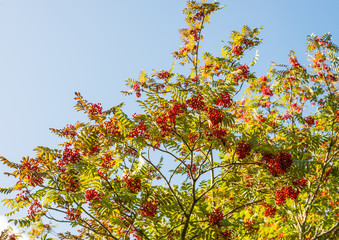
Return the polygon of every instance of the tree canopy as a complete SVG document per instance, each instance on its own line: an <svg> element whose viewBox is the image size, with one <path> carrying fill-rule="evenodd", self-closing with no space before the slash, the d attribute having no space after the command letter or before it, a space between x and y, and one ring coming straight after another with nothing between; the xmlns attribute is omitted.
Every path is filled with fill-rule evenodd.
<svg viewBox="0 0 339 240"><path fill-rule="evenodd" d="M33 239L247 239L335 239L338 235L338 184L339 180L338 163L339 146L338 142L339 102L337 85L339 68L338 47L331 41L331 34L307 36L307 56L310 64L302 66L292 50L289 56L290 65L272 63L266 75L257 77L251 68L257 62L257 56L247 63L243 57L262 42L259 36L261 28L244 27L238 31L233 31L228 42L222 48L219 57L207 52L200 53L200 46L204 38L203 30L211 15L222 8L217 1L212 3L189 1L184 11L187 27L179 30L183 46L172 54L178 63L190 71L186 75L175 71L175 63L166 70L142 71L138 79L127 79L126 86L130 89L122 92L137 98L140 113L129 116L123 112L123 103L104 110L99 103L92 103L84 99L80 93L75 94L75 108L88 116L88 122L78 122L61 129L51 129L53 133L65 139L60 148L36 147L36 157L25 157L18 164L1 157L1 162L14 170L6 174L19 180L14 186L0 189L3 194L18 193L15 197L5 199L4 204L13 210L6 215L11 216L17 212L28 211L27 217L11 220L19 227L28 231ZM69 223L69 230L55 234L54 227L59 222ZM2 232L1 239L18 239L10 230Z"/></svg>

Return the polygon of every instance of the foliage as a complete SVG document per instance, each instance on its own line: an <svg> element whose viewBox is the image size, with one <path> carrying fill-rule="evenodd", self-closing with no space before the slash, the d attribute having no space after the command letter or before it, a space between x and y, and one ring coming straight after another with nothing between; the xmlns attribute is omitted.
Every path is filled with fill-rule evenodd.
<svg viewBox="0 0 339 240"><path fill-rule="evenodd" d="M23 229L31 229L31 237L45 239L51 237L52 227L46 221L69 223L70 228L80 229L76 235L74 231L58 233L58 239L302 239L334 239L338 231L338 158L339 148L338 141L339 101L337 88L339 61L337 55L338 47L331 42L331 35L325 34L320 37L311 34L307 39L307 49L310 65L302 66L292 51L289 56L290 66L272 64L266 76L256 77L249 67L255 64L257 57L248 65L241 62L245 53L259 45L261 40L258 36L261 29L244 26L241 31L233 31L229 41L222 49L219 58L205 52L199 56L200 43L203 39L202 30L210 19L210 15L221 8L217 2L211 3L188 1L185 12L187 28L179 30L184 45L172 55L191 70L189 76L174 72L174 65L168 70L160 70L150 74L142 70L139 79L129 79L125 82L131 90L122 92L127 95L135 94L143 113L130 117L123 112L121 104L104 111L100 104L94 104L84 100L80 93L76 93L76 110L86 113L90 121L51 130L56 134L67 139L60 150L37 146L35 158L23 158L19 165L1 157L1 162L14 170L7 174L19 180L13 187L0 189L3 194L18 193L17 197L4 200L4 204L13 210L7 216L24 209L28 210L27 217L11 220ZM11 239L5 231L4 238Z"/></svg>

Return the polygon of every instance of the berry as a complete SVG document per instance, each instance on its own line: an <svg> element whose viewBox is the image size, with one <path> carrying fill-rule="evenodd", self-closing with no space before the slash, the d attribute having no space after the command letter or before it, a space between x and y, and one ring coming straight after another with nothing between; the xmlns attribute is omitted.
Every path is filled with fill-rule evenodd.
<svg viewBox="0 0 339 240"><path fill-rule="evenodd" d="M108 134L112 134L114 136L120 136L121 134L121 133L117 124L117 122L115 118L111 118L110 121L107 121L103 123L102 127L104 127L106 133Z"/></svg>
<svg viewBox="0 0 339 240"><path fill-rule="evenodd" d="M196 13L192 19L194 21L201 21L204 15L204 13L205 12L201 11L197 13Z"/></svg>
<svg viewBox="0 0 339 240"><path fill-rule="evenodd" d="M12 234L8 236L8 239L11 240L16 240L16 235L14 234Z"/></svg>
<svg viewBox="0 0 339 240"><path fill-rule="evenodd" d="M307 185L307 179L298 179L292 182L293 185L299 187L297 186L302 187L306 187Z"/></svg>
<svg viewBox="0 0 339 240"><path fill-rule="evenodd" d="M198 76L196 76L192 78L191 81L196 83L196 82L200 81L199 80Z"/></svg>
<svg viewBox="0 0 339 240"><path fill-rule="evenodd" d="M212 213L209 214L209 223L212 225L219 225L219 224L223 219L224 216L221 209L219 208L215 209L213 209Z"/></svg>
<svg viewBox="0 0 339 240"><path fill-rule="evenodd" d="M133 86L133 90L136 92L136 96L138 99L141 95L140 90L141 92L140 86L136 81Z"/></svg>
<svg viewBox="0 0 339 240"><path fill-rule="evenodd" d="M232 232L227 230L223 231L220 231L217 236L217 240L230 240L232 235Z"/></svg>
<svg viewBox="0 0 339 240"><path fill-rule="evenodd" d="M280 190L276 191L275 202L276 200L276 205L280 206L281 205L285 203L286 201L286 197L284 188L283 188Z"/></svg>
<svg viewBox="0 0 339 240"><path fill-rule="evenodd" d="M71 144L67 142L64 150L62 159L59 160L58 165L61 169L62 168L68 164L74 164L80 161L80 156L79 149L74 150L74 152L71 148L70 150Z"/></svg>
<svg viewBox="0 0 339 240"><path fill-rule="evenodd" d="M66 192L73 192L73 193L78 191L79 185L78 180L76 178L72 177L71 177L66 184L67 188L66 187Z"/></svg>
<svg viewBox="0 0 339 240"><path fill-rule="evenodd" d="M113 165L114 167L115 162L112 157L111 155L105 154L104 156L100 157L101 162L102 160L101 167L107 170L111 168Z"/></svg>
<svg viewBox="0 0 339 240"><path fill-rule="evenodd" d="M214 125L216 126L208 127L204 132L208 140L221 139L222 139L228 134L226 130L226 129L221 128L219 125Z"/></svg>
<svg viewBox="0 0 339 240"><path fill-rule="evenodd" d="M200 110L205 111L206 109L204 99L202 95L199 94L195 97L193 97L189 99L186 101L189 107L195 110Z"/></svg>
<svg viewBox="0 0 339 240"><path fill-rule="evenodd" d="M92 104L90 110L89 109L89 114L96 115L102 114L102 110L103 108L101 107L101 103L97 103L99 104Z"/></svg>
<svg viewBox="0 0 339 240"><path fill-rule="evenodd" d="M101 198L102 198L104 194L101 194L97 193L95 189L91 189L93 190L86 190L86 201L90 202L93 201L101 200Z"/></svg>
<svg viewBox="0 0 339 240"><path fill-rule="evenodd" d="M237 67L237 70L240 70L240 74L239 72L235 77L235 79L234 79L237 84L241 80L246 80L248 78L249 72L249 67L245 64L243 65L241 65Z"/></svg>
<svg viewBox="0 0 339 240"><path fill-rule="evenodd" d="M141 211L141 215L143 216L150 217L154 217L156 215L157 207L157 201L155 200L150 200L152 201L148 201L142 206Z"/></svg>
<svg viewBox="0 0 339 240"><path fill-rule="evenodd" d="M30 159L27 161L25 160L22 165L21 170L22 171L24 172L27 171L26 175L25 173L23 179L27 179L29 181L30 185L34 187L37 186L42 185L44 181L44 179L37 174L39 171L39 161L36 159Z"/></svg>
<svg viewBox="0 0 339 240"><path fill-rule="evenodd" d="M280 206L286 202L286 198L289 198L293 200L297 198L300 192L299 190L295 191L292 187L286 187L286 186L280 189L281 190L276 191L275 202L276 200L276 205Z"/></svg>
<svg viewBox="0 0 339 240"><path fill-rule="evenodd" d="M42 208L41 204L36 200L34 200L32 204L31 204L29 208L27 217L33 217L33 218L35 217L37 213L41 212Z"/></svg>
<svg viewBox="0 0 339 240"><path fill-rule="evenodd" d="M214 126L219 124L223 119L224 117L222 113L221 113L219 109L213 108L209 108L208 111L208 117L211 122Z"/></svg>
<svg viewBox="0 0 339 240"><path fill-rule="evenodd" d="M263 162L267 164L266 166L269 170L273 176L277 177L278 175L282 175L286 173L288 169L292 166L293 162L291 155L289 153L280 151L279 155L278 156L274 156L273 154L266 153L262 153L262 158Z"/></svg>
<svg viewBox="0 0 339 240"><path fill-rule="evenodd" d="M157 76L159 79L167 79L170 75L170 73L166 71L162 71L158 73Z"/></svg>
<svg viewBox="0 0 339 240"><path fill-rule="evenodd" d="M139 122L137 126L130 131L128 135L129 138L140 137L144 137L148 139L150 137L147 131L146 125L142 122Z"/></svg>
<svg viewBox="0 0 339 240"><path fill-rule="evenodd" d="M74 208L70 208L72 209L67 209L67 214L65 218L65 219L70 220L76 220L80 218L81 216L81 211L78 210Z"/></svg>
<svg viewBox="0 0 339 240"><path fill-rule="evenodd" d="M289 60L293 68L299 68L303 70L305 73L306 71L306 69L300 65L300 64L296 58L294 57L290 57Z"/></svg>
<svg viewBox="0 0 339 240"><path fill-rule="evenodd" d="M232 48L232 53L237 56L238 55L239 55L243 54L244 48L240 45L234 45Z"/></svg>
<svg viewBox="0 0 339 240"><path fill-rule="evenodd" d="M249 143L247 143L243 140L240 142L238 142L236 150L236 154L238 155L238 159L243 159L250 155L251 149L251 147Z"/></svg>
<svg viewBox="0 0 339 240"><path fill-rule="evenodd" d="M268 86L264 85L263 87L262 85L262 96L268 95L269 96L273 96L273 92Z"/></svg>
<svg viewBox="0 0 339 240"><path fill-rule="evenodd" d="M229 94L225 91L226 92L221 93L219 97L218 95L217 105L216 103L217 106L221 106L225 108L230 107L232 104L232 100Z"/></svg>
<svg viewBox="0 0 339 240"><path fill-rule="evenodd" d="M274 216L276 212L276 208L272 208L270 205L266 205L266 210L265 208L264 215L267 217L272 217Z"/></svg>
<svg viewBox="0 0 339 240"><path fill-rule="evenodd" d="M188 176L188 177L192 177L190 175L190 170L192 173L193 176L196 172L197 170L197 168L196 164L191 164L193 165L189 164L186 166L190 169L186 171L186 172Z"/></svg>
<svg viewBox="0 0 339 240"><path fill-rule="evenodd" d="M126 187L130 190L130 192L134 193L138 193L141 189L141 182L140 178L136 177L128 177L128 175L125 175L123 179L126 183Z"/></svg>
<svg viewBox="0 0 339 240"><path fill-rule="evenodd" d="M304 119L307 125L310 126L314 125L315 123L314 118L310 116L306 116L308 117L304 117L306 118Z"/></svg>

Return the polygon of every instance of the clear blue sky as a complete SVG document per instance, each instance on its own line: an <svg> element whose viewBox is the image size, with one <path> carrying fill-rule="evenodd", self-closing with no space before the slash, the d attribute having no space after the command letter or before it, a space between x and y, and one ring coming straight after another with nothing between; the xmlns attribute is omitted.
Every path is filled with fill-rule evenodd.
<svg viewBox="0 0 339 240"><path fill-rule="evenodd" d="M131 114L135 111L134 97L124 98L120 91L126 89L123 82L128 78L136 78L142 68L150 72L154 69L169 69L174 60L170 54L181 46L177 29L185 26L182 10L186 4L186 0L133 0L129 1L103 0L60 0L56 1L40 0L0 0L0 102L1 106L0 129L0 154L17 163L22 156L33 155L32 149L40 145L55 147L63 140L50 133L49 128L61 128L68 124L85 118L74 110L74 91L81 92L86 99L95 103L101 102L105 109L121 102L127 102L126 111ZM335 43L339 44L339 29L337 19L339 0L286 0L282 1L262 0L229 0L220 2L227 7L217 12L212 18L211 24L206 25L204 49L218 55L222 46L221 40L227 40L232 29L239 30L244 24L253 27L264 26L261 36L264 40L263 44L258 48L260 56L255 72L260 76L266 73L271 62L287 63L289 50L295 50L300 62L305 63L305 43L307 35L313 33L320 35L326 32L332 32ZM0 166L0 185L5 186L8 179L2 175L3 167ZM0 216L4 212L0 206Z"/></svg>

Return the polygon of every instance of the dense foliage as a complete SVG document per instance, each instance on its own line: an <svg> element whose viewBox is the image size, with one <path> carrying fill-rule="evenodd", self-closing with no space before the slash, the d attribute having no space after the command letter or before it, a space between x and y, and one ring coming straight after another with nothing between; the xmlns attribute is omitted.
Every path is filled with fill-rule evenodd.
<svg viewBox="0 0 339 240"><path fill-rule="evenodd" d="M100 104L87 102L80 94L76 92L76 109L85 113L89 119L87 123L79 122L59 130L51 129L54 133L66 139L60 150L37 146L35 158L25 158L18 164L1 157L2 162L13 170L9 175L19 180L12 188L0 188L1 193L17 193L16 197L5 199L4 204L13 210L6 215L11 216L18 211L29 211L26 217L13 220L16 225L29 230L31 238L53 238L53 224L60 222L69 222L69 232L58 233L58 239L294 239L335 239L338 234L338 185L339 179L338 164L339 144L338 140L339 102L337 85L339 68L338 47L332 43L329 33L319 37L310 34L307 39L307 53L311 64L304 66L300 65L293 51L289 56L290 66L273 64L265 76L257 76L250 70L256 61L256 56L251 63L243 63L245 53L262 43L259 35L261 28L251 29L245 25L240 31L233 31L229 41L221 50L221 57L205 52L199 55L200 44L203 39L202 31L211 14L220 9L218 3L188 1L185 12L187 27L179 30L184 45L172 55L191 70L188 76L174 72L174 64L170 69L157 71L151 74L142 71L138 80L128 78L127 86L131 89L122 93L137 96L141 113L129 117L123 112L121 104L104 111ZM8 231L4 231L0 239L17 239Z"/></svg>

